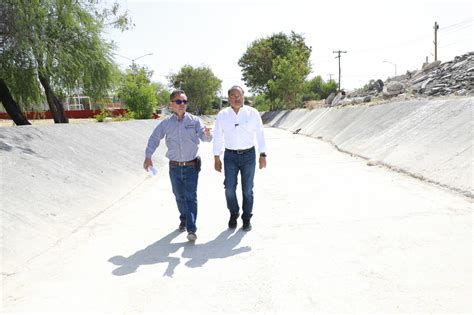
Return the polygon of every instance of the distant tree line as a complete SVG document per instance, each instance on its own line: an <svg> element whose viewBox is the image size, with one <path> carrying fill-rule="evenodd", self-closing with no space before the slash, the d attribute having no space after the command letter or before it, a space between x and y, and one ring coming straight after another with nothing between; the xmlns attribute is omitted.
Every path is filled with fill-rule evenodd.
<svg viewBox="0 0 474 315"><path fill-rule="evenodd" d="M16 125L30 124L23 112L29 109L37 109L38 104L47 103L55 123L68 123L63 104L67 96L77 90L95 100L111 95L119 96L134 118L143 119L149 118L157 108L169 103L170 90L178 88L186 91L189 99L188 110L199 115L216 112L222 105L222 82L209 67L185 65L176 73L170 73L167 78L169 82L168 87L151 80L153 71L133 63L126 71L121 71L113 59L114 46L102 37L106 29L112 27L125 31L133 25L128 17L116 3L111 8L101 9L100 1L80 0L71 1L65 0L34 1L22 0L2 0L0 4L0 101ZM310 57L312 48L307 46L302 35L293 32L289 34L279 33L253 41L238 61L242 71L243 80L253 95L247 98L261 111L288 109L302 106L305 101L326 98L337 86L334 81L325 82L318 76L308 80L307 76L311 73Z"/></svg>

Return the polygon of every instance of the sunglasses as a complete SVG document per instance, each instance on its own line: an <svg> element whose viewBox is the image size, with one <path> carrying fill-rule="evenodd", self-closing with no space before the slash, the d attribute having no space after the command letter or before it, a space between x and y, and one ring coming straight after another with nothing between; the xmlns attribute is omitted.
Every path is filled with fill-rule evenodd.
<svg viewBox="0 0 474 315"><path fill-rule="evenodd" d="M187 104L188 101L186 100L174 100L176 101L171 101L173 102L177 104L177 105L186 104Z"/></svg>

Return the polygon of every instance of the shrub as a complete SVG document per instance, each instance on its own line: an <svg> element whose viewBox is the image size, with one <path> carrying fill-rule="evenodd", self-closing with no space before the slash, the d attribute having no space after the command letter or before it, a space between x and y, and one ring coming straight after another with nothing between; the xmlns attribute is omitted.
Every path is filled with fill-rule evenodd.
<svg viewBox="0 0 474 315"><path fill-rule="evenodd" d="M104 108L100 113L94 116L94 118L95 118L97 122L104 122L107 116L108 118L109 114L108 113Z"/></svg>
<svg viewBox="0 0 474 315"><path fill-rule="evenodd" d="M112 118L112 121L125 121L135 119L135 113L131 111L128 111L123 114L124 115L119 115Z"/></svg>

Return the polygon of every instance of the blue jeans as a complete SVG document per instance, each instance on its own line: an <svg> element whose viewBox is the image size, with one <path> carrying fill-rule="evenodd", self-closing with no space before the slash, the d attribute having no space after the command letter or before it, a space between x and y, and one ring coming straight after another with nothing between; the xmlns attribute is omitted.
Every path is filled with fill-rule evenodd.
<svg viewBox="0 0 474 315"><path fill-rule="evenodd" d="M197 194L198 172L194 166L181 166L169 165L169 173L173 191L180 214L180 222L186 222L186 228L188 232L196 232L197 228L196 226L197 210Z"/></svg>
<svg viewBox="0 0 474 315"><path fill-rule="evenodd" d="M238 182L238 174L240 171L242 186L242 219L250 219L252 216L253 203L254 199L253 192L255 168L256 168L256 158L255 147L253 149L247 152L240 154L226 150L224 154L224 167L225 177L224 184L227 207L231 214L238 215L239 213L239 205L237 200L236 189Z"/></svg>

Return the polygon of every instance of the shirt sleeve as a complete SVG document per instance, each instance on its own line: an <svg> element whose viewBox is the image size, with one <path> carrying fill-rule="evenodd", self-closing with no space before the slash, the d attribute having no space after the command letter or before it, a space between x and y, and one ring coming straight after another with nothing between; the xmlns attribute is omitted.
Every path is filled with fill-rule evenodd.
<svg viewBox="0 0 474 315"><path fill-rule="evenodd" d="M266 150L266 143L264 135L264 128L262 120L260 113L256 110L255 111L257 123L256 136L258 147L259 154L260 153L268 152Z"/></svg>
<svg viewBox="0 0 474 315"><path fill-rule="evenodd" d="M197 125L198 131L198 135L201 140L205 142L211 142L213 138L212 135L206 136L204 132L205 128L205 126L202 121L201 119L197 118L196 127Z"/></svg>
<svg viewBox="0 0 474 315"><path fill-rule="evenodd" d="M160 144L160 140L164 137L164 121L160 123L159 123L150 136L148 140L147 146L145 152L146 159L147 158L151 158L153 154L156 150Z"/></svg>
<svg viewBox="0 0 474 315"><path fill-rule="evenodd" d="M216 156L220 156L222 152L223 140L223 135L222 122L221 123L222 117L223 116L218 114L216 118L215 124L214 127L214 133L213 150L213 154Z"/></svg>

